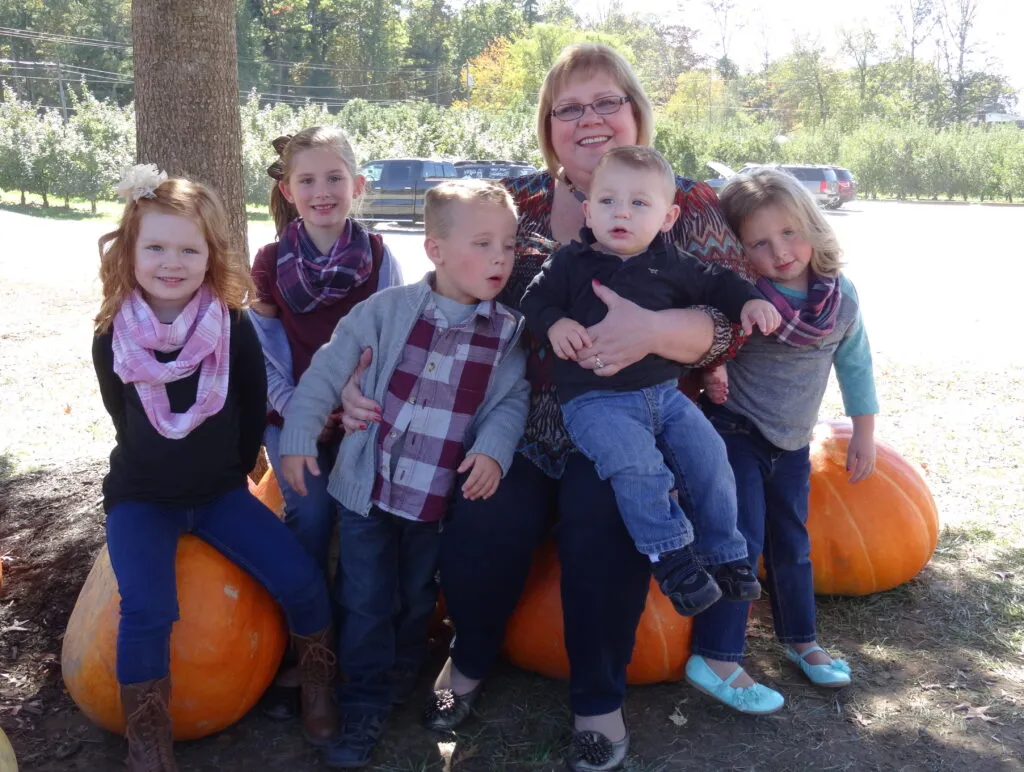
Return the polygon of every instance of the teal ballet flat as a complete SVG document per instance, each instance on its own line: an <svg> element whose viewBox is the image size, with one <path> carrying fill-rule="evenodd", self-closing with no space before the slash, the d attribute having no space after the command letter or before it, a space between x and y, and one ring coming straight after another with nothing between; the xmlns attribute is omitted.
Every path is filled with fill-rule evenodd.
<svg viewBox="0 0 1024 772"><path fill-rule="evenodd" d="M737 665L735 670L724 680L717 675L700 655L692 655L687 663L685 671L687 681L698 690L740 712L755 715L773 714L784 706L784 698L779 692L760 684L754 684L745 688L735 688L730 685L743 673L743 668Z"/></svg>
<svg viewBox="0 0 1024 772"><path fill-rule="evenodd" d="M830 664L820 665L812 665L806 662L807 655L817 651L825 652L820 646L814 645L802 653L797 652L792 646L786 646L785 653L787 658L792 662L797 664L810 681L815 685L828 688L841 688L851 683L851 670L848 664L842 659L832 659Z"/></svg>

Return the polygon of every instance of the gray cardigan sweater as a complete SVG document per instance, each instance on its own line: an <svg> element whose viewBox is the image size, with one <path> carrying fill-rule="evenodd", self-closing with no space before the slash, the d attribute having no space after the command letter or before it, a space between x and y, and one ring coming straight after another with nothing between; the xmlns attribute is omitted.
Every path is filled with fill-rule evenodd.
<svg viewBox="0 0 1024 772"><path fill-rule="evenodd" d="M316 440L330 412L341 403L341 390L356 367L362 351L369 346L373 353L372 363L361 378L361 393L383 404L391 378L402 355L409 334L425 308L430 296L433 274L429 275L415 284L381 290L356 306L339 322L330 340L317 351L298 385L287 408L280 443L280 455L317 456ZM503 475L509 470L517 444L522 436L529 404L529 386L524 377L526 356L518 342L524 325L521 316L516 331L493 371L487 393L468 430L464 443L468 454L485 454L500 464ZM345 435L327 487L330 494L346 508L364 515L369 512L377 465L379 424L371 423L366 430Z"/></svg>

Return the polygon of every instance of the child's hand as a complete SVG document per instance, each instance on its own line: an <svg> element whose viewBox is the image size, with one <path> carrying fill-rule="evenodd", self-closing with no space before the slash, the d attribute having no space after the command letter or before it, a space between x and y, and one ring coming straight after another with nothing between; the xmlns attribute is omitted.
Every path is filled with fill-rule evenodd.
<svg viewBox="0 0 1024 772"><path fill-rule="evenodd" d="M551 325L548 331L548 337L554 352L558 358L576 360L576 351L592 346L592 341L585 327L569 317L564 317Z"/></svg>
<svg viewBox="0 0 1024 772"><path fill-rule="evenodd" d="M710 369L705 369L701 374L703 386L706 394L711 401L716 404L721 404L725 403L728 397L728 378L726 366L723 364Z"/></svg>
<svg viewBox="0 0 1024 772"><path fill-rule="evenodd" d="M337 439L341 431L341 423L342 411L339 407L336 411L328 415L324 428L321 431L317 441L319 443L331 442Z"/></svg>
<svg viewBox="0 0 1024 772"><path fill-rule="evenodd" d="M755 326L759 327L762 333L767 335L774 331L781 323L781 316L776 308L766 300L755 299L745 303L741 310L741 322L745 336L750 336Z"/></svg>
<svg viewBox="0 0 1024 772"><path fill-rule="evenodd" d="M291 487L295 491L303 496L307 495L307 489L305 483L305 470L315 477L320 475L317 458L313 456L293 455L282 455L281 460L281 475Z"/></svg>
<svg viewBox="0 0 1024 772"><path fill-rule="evenodd" d="M462 488L463 495L468 500L487 499L497 490L501 477L501 469L499 464L491 457L481 454L471 454L466 457L457 470L460 474L472 470Z"/></svg>
<svg viewBox="0 0 1024 772"><path fill-rule="evenodd" d="M863 432L859 432L855 429L849 442L846 466L846 471L851 473L849 480L852 484L868 478L875 470L876 448L873 435Z"/></svg>

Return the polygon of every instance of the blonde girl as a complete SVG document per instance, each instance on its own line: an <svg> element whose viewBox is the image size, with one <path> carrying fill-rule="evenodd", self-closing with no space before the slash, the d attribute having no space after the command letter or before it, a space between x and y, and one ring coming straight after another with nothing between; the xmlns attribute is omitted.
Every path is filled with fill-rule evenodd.
<svg viewBox="0 0 1024 772"><path fill-rule="evenodd" d="M268 387L267 426L263 439L272 468L280 470L280 438L284 424L283 415L298 382L316 350L329 340L339 321L357 304L381 289L403 283L400 270L380 236L368 230L351 216L366 183L358 171L353 149L342 131L332 127L309 127L292 136L279 136L272 144L279 157L267 170L271 178L270 205L278 239L259 249L251 266L255 292L251 317L264 351ZM318 475L306 474L306 496L300 495L278 474L285 503L285 523L326 575L337 506L327 492L327 481L334 464L342 434L338 424L340 409L328 419L318 440ZM295 715L295 672L286 666L263 707L271 718L286 720Z"/></svg>
<svg viewBox="0 0 1024 772"><path fill-rule="evenodd" d="M799 181L777 168L759 168L733 177L720 193L723 212L740 239L747 259L760 277L756 285L782 316L782 324L768 337L755 331L736 358L726 364L728 394L721 405L704 398L705 412L725 442L736 479L740 526L751 556L763 553L776 633L788 656L814 685L833 688L850 684L850 669L844 661L831 658L817 643L809 538L806 527L810 476L809 441L833 366L854 428L846 465L853 483L863 480L874 471L874 417L878 410L869 345L853 283L840 272L841 251L829 224ZM720 603L695 618L693 656L687 664L687 679L697 688L744 713L766 713L783 707L780 693L754 682L740 665L749 603Z"/></svg>
<svg viewBox="0 0 1024 772"><path fill-rule="evenodd" d="M121 598L116 667L126 719L130 770L175 770L170 716L169 637L178 615L175 575L177 537L189 532L203 539L262 583L284 608L300 656L304 732L313 744L324 744L336 728L336 714L330 690L336 662L330 647L331 608L322 573L276 516L248 492L246 475L256 461L265 422L266 385L260 344L242 308L250 282L239 258L229 247L227 218L219 198L205 186L183 179L169 179L152 165L132 168L120 190L128 201L117 229L99 239L103 300L96 320L93 357L103 402L114 423L116 437L103 487L107 543Z"/></svg>

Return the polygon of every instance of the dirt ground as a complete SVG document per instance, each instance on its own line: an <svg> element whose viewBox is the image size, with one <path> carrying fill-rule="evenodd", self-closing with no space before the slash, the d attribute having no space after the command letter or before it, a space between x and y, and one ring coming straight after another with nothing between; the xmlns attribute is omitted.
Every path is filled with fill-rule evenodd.
<svg viewBox="0 0 1024 772"><path fill-rule="evenodd" d="M633 738L631 770L1024 770L1024 485L1024 414L1020 399L1024 370L1019 361L1000 367L933 361L933 350L918 360L886 341L876 363L886 418L880 432L907 455L924 464L945 524L938 551L921 576L896 590L863 598L822 598L819 602L820 639L854 668L854 685L837 693L814 689L784 657L773 639L767 603L756 605L746 665L755 676L785 693L788 705L774 716L756 719L735 714L681 683L631 688L625 706ZM0 256L0 547L5 576L0 598L0 725L12 740L22 770L123 770L125 741L90 725L63 690L59 665L62 633L81 585L104 538L100 486L110 445L109 422L101 412L88 361L88 317L95 307L93 240L105 227L96 223L59 223L0 212L0 226L12 238L44 228L85 257L62 255L60 269L41 279L12 256ZM455 736L441 737L419 727L417 706L445 653L440 640L420 681L418 698L394 713L372 769L400 772L419 770L562 770L569 720L566 686L501 664L488 682L476 716ZM297 725L272 723L257 711L214 737L177 745L181 770L323 770L319 754L302 743ZM838 395L832 391L825 407L838 416ZM869 271L864 267L858 283L863 296ZM49 311L41 318L36 311L44 300Z"/></svg>

